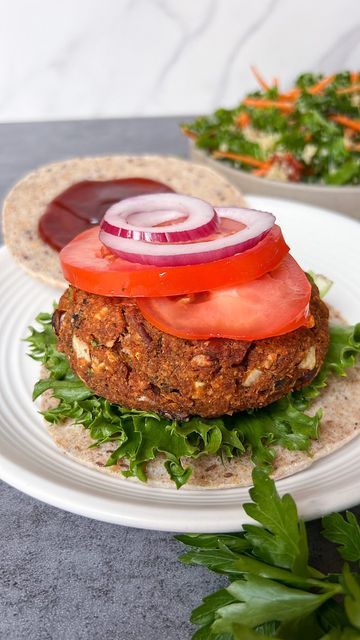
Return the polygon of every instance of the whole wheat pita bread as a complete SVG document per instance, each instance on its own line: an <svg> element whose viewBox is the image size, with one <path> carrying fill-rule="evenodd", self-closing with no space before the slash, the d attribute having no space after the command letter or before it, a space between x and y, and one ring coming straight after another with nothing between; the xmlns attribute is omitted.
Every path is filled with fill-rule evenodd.
<svg viewBox="0 0 360 640"><path fill-rule="evenodd" d="M240 192L224 178L211 169L172 156L120 156L76 158L44 166L27 175L14 186L5 199L3 210L3 224L5 241L14 258L29 274L55 286L63 288L65 284L59 264L58 253L42 241L37 230L39 219L49 202L57 195L75 183L84 180L107 180L134 177L141 177L160 181L173 188L177 192L199 197L216 205L227 205L244 206L244 201Z"/></svg>
<svg viewBox="0 0 360 640"><path fill-rule="evenodd" d="M114 156L110 157L80 158L52 164L36 170L18 182L8 195L4 203L3 218L5 240L14 257L26 271L50 284L61 287L65 285L58 263L58 254L40 240L37 233L38 219L51 199L75 182L86 179L107 179L133 177L143 177L164 182L177 191L200 197L217 205L232 205L243 206L244 202L241 193L224 179L211 170L177 158L156 156ZM360 366L348 371L348 376L344 378L333 377L309 411L312 415L321 406L324 412L318 440L313 442L309 452L292 451L277 447L273 477L279 478L291 475L310 466L316 460L340 448L360 433ZM105 467L106 461L116 444L106 443L95 449L88 448L93 444L87 429L68 421L55 425L48 425L49 432L55 443L68 455L86 465L125 481L120 472L128 467L125 460L112 467ZM185 488L225 488L247 486L251 484L252 463L247 455L224 463L216 456L204 456L195 461L184 459L183 464L192 466L193 472ZM163 458L160 456L146 466L150 484L174 487L163 465ZM57 403L49 391L42 397L42 411Z"/></svg>
<svg viewBox="0 0 360 640"><path fill-rule="evenodd" d="M308 412L312 416L320 407L324 410L321 422L319 439L312 442L309 452L293 451L277 446L273 477L278 479L292 475L307 468L317 460L337 450L360 434L360 365L348 370L348 376L339 378L332 375L328 385L312 405ZM107 459L116 447L116 443L105 443L96 448L89 448L94 441L90 438L88 430L81 426L75 425L69 420L56 425L49 425L48 430L55 443L68 455L81 463L107 474L123 479L121 471L127 469L126 461L121 460L119 464L109 467L105 466ZM221 460L219 456L207 455L194 460L183 458L183 466L192 466L193 472L184 488L216 489L248 486L252 484L251 474L253 466L248 455L235 458L228 462ZM148 485L158 485L174 487L163 465L164 459L161 455L147 465ZM42 401L42 410L55 405L57 401L46 391Z"/></svg>
<svg viewBox="0 0 360 640"><path fill-rule="evenodd" d="M320 395L311 405L307 413L313 416L320 407L323 411L318 440L313 441L308 452L289 450L279 446L275 447L276 455L272 476L277 479L292 475L309 467L316 461L334 452L360 434L360 361L355 367L348 369L345 377L331 376L327 386L322 390ZM227 462L221 460L219 456L206 455L195 460L183 458L184 466L192 466L193 472L184 488L193 489L215 489L249 486L253 483L251 475L253 466L248 454ZM116 447L116 443L105 443L96 448L89 448L93 443L88 430L68 420L56 425L48 425L48 430L55 443L69 456L90 467L95 468L104 473L123 478L121 471L127 469L126 461L122 460L116 465L109 467L105 466L107 459ZM146 469L149 485L174 486L164 467L164 458L160 456L148 464ZM58 401L52 397L50 389L42 397L41 410L56 406ZM339 311L330 308L330 321L339 324L346 324Z"/></svg>

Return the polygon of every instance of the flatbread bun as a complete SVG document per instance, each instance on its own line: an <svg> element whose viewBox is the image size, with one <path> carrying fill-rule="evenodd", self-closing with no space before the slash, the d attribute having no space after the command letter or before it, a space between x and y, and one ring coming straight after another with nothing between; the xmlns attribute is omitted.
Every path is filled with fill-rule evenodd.
<svg viewBox="0 0 360 640"><path fill-rule="evenodd" d="M276 447L276 455L272 477L278 479L292 475L309 467L317 460L334 452L360 434L360 366L349 369L346 377L331 377L328 385L307 412L312 415L321 407L324 413L321 422L319 439L312 442L309 452L291 451L282 447ZM120 472L127 469L126 461L122 460L118 464L111 467L105 467L106 461L117 445L113 443L106 443L96 448L89 448L93 443L88 430L81 426L75 425L70 420L56 425L49 425L48 430L55 443L69 456L88 466L127 482ZM182 463L193 468L192 474L184 489L214 489L250 486L252 482L251 474L253 466L248 455L222 462L219 456L207 455L194 460L183 458ZM175 487L163 466L164 458L160 456L147 465L148 484ZM42 411L57 403L46 391L42 401Z"/></svg>
<svg viewBox="0 0 360 640"><path fill-rule="evenodd" d="M211 169L172 156L142 155L136 156L120 155L118 156L77 158L51 164L42 167L27 175L16 184L6 197L3 209L3 225L5 242L13 256L22 267L31 275L42 280L51 285L63 288L65 284L59 264L58 253L42 241L38 234L38 222L48 203L63 191L75 183L84 180L105 180L140 177L159 181L171 187L177 192L201 198L219 206L224 205L245 206L242 194L231 183Z"/></svg>
<svg viewBox="0 0 360 640"><path fill-rule="evenodd" d="M309 467L317 460L334 452L360 434L360 363L356 366L348 369L345 377L331 376L327 386L322 390L320 395L311 405L307 413L313 416L320 407L324 412L321 420L319 438L313 441L308 452L292 451L279 446L275 447L276 453L272 477L278 479L292 475ZM68 420L56 425L48 425L48 430L55 443L69 456L88 466L126 481L120 472L127 469L126 461L122 460L116 465L109 467L105 466L107 459L116 447L116 443L105 443L96 448L89 448L94 442L91 438L88 430ZM193 471L188 482L183 489L214 489L250 486L252 482L251 476L253 465L248 454L227 462L221 460L219 456L206 455L195 460L183 458L184 466L192 466ZM175 487L164 468L162 455L146 465L148 484ZM55 406L58 401L52 397L50 390L43 394L41 407L42 411ZM340 314L330 308L330 319L338 324L344 322Z"/></svg>
<svg viewBox="0 0 360 640"><path fill-rule="evenodd" d="M65 284L59 267L58 254L40 239L37 232L38 221L50 200L73 184L82 180L104 180L132 177L141 177L160 181L177 191L202 198L216 205L244 205L243 197L237 189L214 171L178 158L162 156L124 156L78 158L45 166L29 174L16 184L4 201L3 220L5 241L14 257L28 273L50 284L63 288ZM340 378L332 377L320 396L312 405L308 412L313 415L320 406L324 412L321 424L319 439L313 442L309 452L291 451L277 446L273 477L280 478L291 475L308 467L315 461L337 450L360 433L360 395L360 366L348 370L348 377ZM91 440L88 430L69 421L55 425L48 425L49 432L55 443L68 455L82 463L127 482L120 472L128 467L125 460L110 468L104 465L117 444L107 443L90 450ZM252 464L248 456L244 455L229 462L222 462L219 456L203 456L196 460L183 459L183 464L192 466L193 472L185 488L224 488L248 486L252 483L251 476ZM163 465L163 457L159 457L147 465L148 483L174 487ZM57 403L50 391L42 396L42 411Z"/></svg>

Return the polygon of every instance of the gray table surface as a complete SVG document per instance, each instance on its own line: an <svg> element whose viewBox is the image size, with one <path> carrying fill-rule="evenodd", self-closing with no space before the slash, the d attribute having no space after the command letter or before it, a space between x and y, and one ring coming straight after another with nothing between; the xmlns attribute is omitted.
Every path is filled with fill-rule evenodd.
<svg viewBox="0 0 360 640"><path fill-rule="evenodd" d="M127 528L95 521L63 511L42 503L2 483L0 489L0 637L12 640L90 640L104 638L135 640L189 640L195 629L188 622L191 609L200 604L202 597L224 584L223 578L198 567L184 566L177 560L184 548L171 534ZM15 181L28 171L41 164L78 155L116 153L171 153L186 157L186 143L177 130L180 118L146 118L114 120L0 125L0 194L1 198ZM309 524L311 556L319 568L336 570L336 561L332 548L320 536L321 522L315 521Z"/></svg>

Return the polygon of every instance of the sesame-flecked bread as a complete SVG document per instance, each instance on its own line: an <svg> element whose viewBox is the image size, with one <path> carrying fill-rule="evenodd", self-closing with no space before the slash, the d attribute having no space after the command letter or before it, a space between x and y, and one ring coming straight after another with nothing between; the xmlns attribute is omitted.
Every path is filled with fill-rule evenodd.
<svg viewBox="0 0 360 640"><path fill-rule="evenodd" d="M358 418L360 414L360 365L348 370L346 378L332 376L326 388L322 390L320 397L314 402L308 412L311 416L321 407L323 411L323 417L321 421L319 439L313 441L309 452L293 451L277 446L276 455L272 477L278 479L292 475L307 468L317 460L332 453L360 434L360 422ZM121 460L114 466L106 467L105 463L117 445L116 443L105 443L96 448L89 448L93 443L88 430L70 421L66 421L53 425L49 425L49 432L55 443L71 457L88 466L95 468L104 473L124 479L120 471L127 469L126 460ZM183 458L184 466L191 464L193 471L185 488L215 489L248 486L252 483L251 474L253 466L248 455L233 459L227 463L218 456L207 455L194 460ZM149 484L175 487L163 465L164 459L159 455L155 460L147 464L146 471ZM57 404L57 401L46 391L42 401L42 411ZM351 403L345 400L351 397Z"/></svg>
<svg viewBox="0 0 360 640"><path fill-rule="evenodd" d="M313 416L320 407L323 412L318 439L313 441L309 451L292 451L279 446L275 447L276 453L272 477L278 479L292 475L307 468L320 459L336 451L360 434L360 361L355 367L347 370L347 375L343 377L331 376L327 385L306 413ZM115 466L105 467L106 462L117 443L105 443L95 448L89 448L93 443L88 430L68 420L56 424L48 425L48 431L55 443L69 456L88 466L123 480L122 471L127 469L126 460L122 459ZM194 460L183 458L183 465L191 465L193 470L185 489L215 489L248 486L252 484L252 463L248 454L227 462L218 456L206 455ZM174 486L164 467L164 458L159 457L147 464L146 470L149 485ZM47 390L42 397L41 407L42 411L57 405L58 401L51 396L51 390ZM329 307L331 323L345 324L344 319L337 310ZM41 373L46 378L46 369Z"/></svg>
<svg viewBox="0 0 360 640"><path fill-rule="evenodd" d="M224 178L210 169L172 156L138 156L118 155L120 156L76 158L44 166L27 175L16 184L6 197L3 209L3 222L5 243L18 263L31 275L41 279L51 285L63 288L65 283L59 266L58 253L42 241L38 234L38 222L48 203L63 191L75 183L84 180L107 180L140 177L159 181L169 186L178 192L204 199L215 205L221 206L227 205L244 206L244 201L240 192Z"/></svg>

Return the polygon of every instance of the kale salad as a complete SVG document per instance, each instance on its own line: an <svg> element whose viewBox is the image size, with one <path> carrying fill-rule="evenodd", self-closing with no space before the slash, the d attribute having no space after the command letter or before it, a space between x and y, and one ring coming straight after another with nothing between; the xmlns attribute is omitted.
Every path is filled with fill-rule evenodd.
<svg viewBox="0 0 360 640"><path fill-rule="evenodd" d="M276 78L269 85L256 70L252 69L261 88L249 94L233 109L219 108L213 115L199 117L192 122L182 125L182 132L194 141L195 145L216 159L238 169L272 180L332 185L360 185L360 72L345 71L328 76L320 74L304 73L297 78L294 87L287 91L282 91Z"/></svg>

